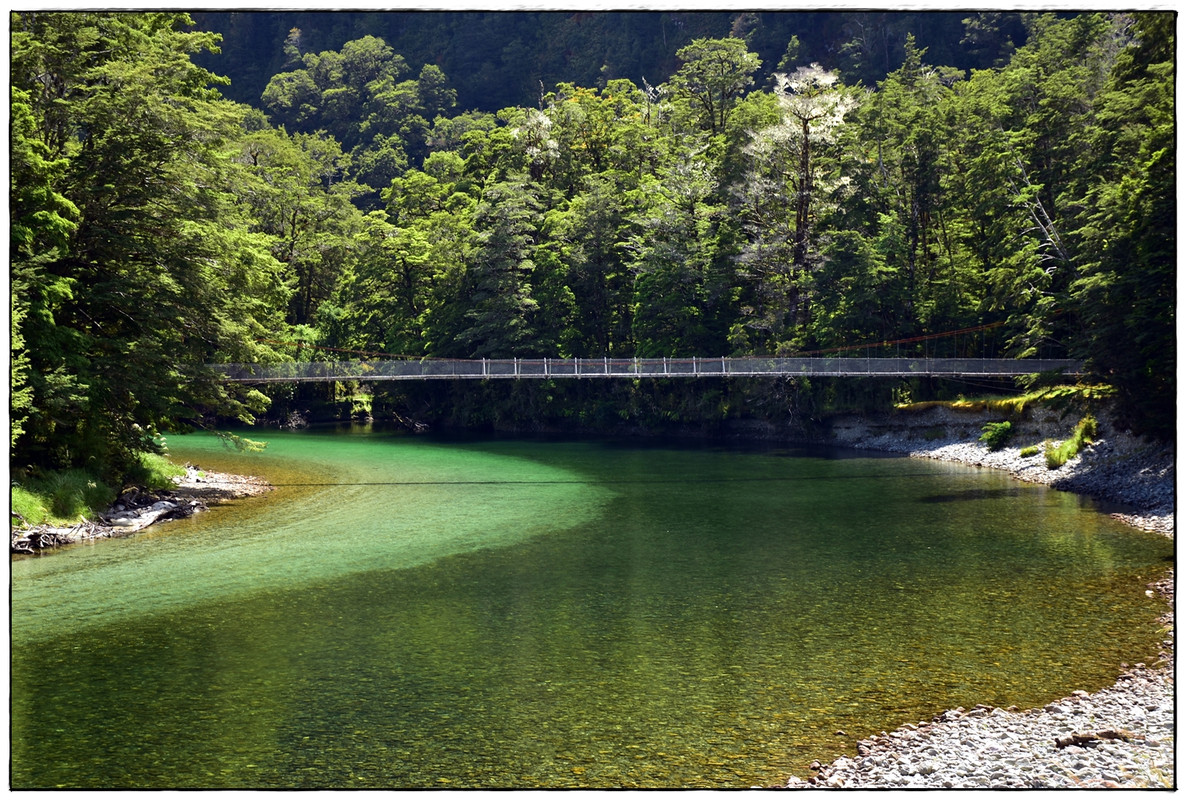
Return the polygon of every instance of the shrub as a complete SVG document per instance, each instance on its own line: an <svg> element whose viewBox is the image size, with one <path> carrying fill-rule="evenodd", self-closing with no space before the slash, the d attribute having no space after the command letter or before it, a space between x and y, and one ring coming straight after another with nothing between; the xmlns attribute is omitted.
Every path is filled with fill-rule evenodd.
<svg viewBox="0 0 1186 800"><path fill-rule="evenodd" d="M1039 445L1032 445L1021 449L1019 455L1024 458L1027 458L1038 454L1041 449Z"/></svg>
<svg viewBox="0 0 1186 800"><path fill-rule="evenodd" d="M1004 447L1014 433L1011 422L1007 421L993 423L987 423L982 429L983 433L980 437L980 441L986 443L990 450L996 451Z"/></svg>

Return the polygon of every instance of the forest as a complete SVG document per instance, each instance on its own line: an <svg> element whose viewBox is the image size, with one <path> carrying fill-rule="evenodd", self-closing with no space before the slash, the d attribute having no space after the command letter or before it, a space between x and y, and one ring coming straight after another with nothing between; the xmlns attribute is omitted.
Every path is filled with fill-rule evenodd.
<svg viewBox="0 0 1186 800"><path fill-rule="evenodd" d="M254 388L220 382L209 364L328 360L367 354L414 358L688 356L816 353L849 347L944 348L945 355L1079 358L1113 393L1122 421L1139 434L1169 438L1175 426L1175 262L1174 13L1164 12L896 14L416 13L337 14L24 12L12 14L10 163L11 409L13 465L31 471L78 468L115 481L166 432L269 418L361 390L333 385ZM819 383L721 380L708 384L521 382L371 386L375 415L469 426L551 421L597 429L631 418L690 422L823 408L846 392L963 392L958 386L840 388Z"/></svg>

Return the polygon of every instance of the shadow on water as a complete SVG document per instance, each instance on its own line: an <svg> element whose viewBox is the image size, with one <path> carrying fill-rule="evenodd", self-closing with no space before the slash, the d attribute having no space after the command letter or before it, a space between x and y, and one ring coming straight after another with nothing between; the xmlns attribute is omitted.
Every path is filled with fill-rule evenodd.
<svg viewBox="0 0 1186 800"><path fill-rule="evenodd" d="M898 473L872 476L846 475L769 477L693 477L632 479L572 480L530 480L408 481L359 482L339 483L335 482L283 483L273 483L277 487L326 487L349 486L441 486L496 485L518 486L525 485L584 485L588 486L613 485L685 484L694 483L717 484L742 483L793 483L807 481L814 481L898 479L906 477L931 477L930 473ZM969 497L989 497L991 493L973 494ZM950 500L969 499L952 495L945 498ZM999 496L1012 496L1017 493L1010 493ZM939 502L939 499L932 499L931 502ZM933 496L942 499L946 496Z"/></svg>
<svg viewBox="0 0 1186 800"><path fill-rule="evenodd" d="M1033 487L1027 490L1019 487L1011 488L985 488L967 489L948 493L928 495L918 498L918 502L927 503L945 503L962 502L972 500L990 500L1019 497L1026 491L1034 491Z"/></svg>

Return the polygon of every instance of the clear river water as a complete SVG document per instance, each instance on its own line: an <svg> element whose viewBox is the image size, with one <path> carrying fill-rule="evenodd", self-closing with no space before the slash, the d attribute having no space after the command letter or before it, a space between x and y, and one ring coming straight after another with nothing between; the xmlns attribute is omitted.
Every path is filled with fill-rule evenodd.
<svg viewBox="0 0 1186 800"><path fill-rule="evenodd" d="M11 562L11 787L186 788L741 787L772 785L855 748L856 739L962 705L1031 706L1112 683L1122 664L1156 658L1158 605L1143 592L1172 557L1172 541L1127 528L1075 496L964 466L834 450L642 441L446 438L400 435L359 426L254 435L270 442L263 453L235 454L208 436L174 437L171 454L207 468L262 475L278 487L264 498L242 500L120 540L102 541Z"/></svg>

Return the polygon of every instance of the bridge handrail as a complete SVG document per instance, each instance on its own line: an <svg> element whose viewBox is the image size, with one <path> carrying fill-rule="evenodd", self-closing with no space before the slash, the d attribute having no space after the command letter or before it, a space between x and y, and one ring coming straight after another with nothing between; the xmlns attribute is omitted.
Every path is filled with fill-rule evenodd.
<svg viewBox="0 0 1186 800"><path fill-rule="evenodd" d="M869 376L962 375L1003 376L1055 371L1071 375L1082 374L1082 362L1060 359L969 359L945 358L797 357L744 356L740 357L640 358L564 358L356 360L315 362L294 362L267 365L247 364L224 364L208 365L232 382L258 382L382 380L627 377L801 376Z"/></svg>

